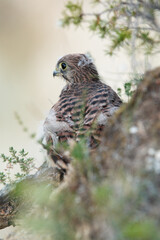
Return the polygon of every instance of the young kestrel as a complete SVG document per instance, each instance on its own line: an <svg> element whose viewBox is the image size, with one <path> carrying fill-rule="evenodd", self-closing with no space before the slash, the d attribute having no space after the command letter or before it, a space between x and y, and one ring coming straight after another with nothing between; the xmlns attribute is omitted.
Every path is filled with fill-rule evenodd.
<svg viewBox="0 0 160 240"><path fill-rule="evenodd" d="M95 66L91 58L84 54L68 54L61 58L57 63L55 71L53 72L53 76L60 76L65 79L66 85L63 89L61 93L58 101L51 109L44 123L45 143L51 141L53 145L53 150L56 145L59 142L67 141L72 138L77 140L81 136L89 132L88 137L88 144L91 148L95 148L98 144L100 140L100 137L108 118L112 116L115 111L119 108L122 102L121 100L112 88L102 82ZM51 157L57 165L60 157L52 152Z"/></svg>

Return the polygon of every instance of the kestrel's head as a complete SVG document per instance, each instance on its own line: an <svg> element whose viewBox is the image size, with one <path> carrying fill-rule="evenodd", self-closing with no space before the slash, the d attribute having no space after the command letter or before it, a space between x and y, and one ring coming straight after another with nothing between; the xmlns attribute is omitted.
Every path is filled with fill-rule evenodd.
<svg viewBox="0 0 160 240"><path fill-rule="evenodd" d="M53 72L53 76L61 76L66 80L71 83L79 82L98 81L99 81L99 76L96 68L94 64L92 59L88 56L84 54L68 54L61 58L60 59L57 64L56 66L56 70Z"/></svg>

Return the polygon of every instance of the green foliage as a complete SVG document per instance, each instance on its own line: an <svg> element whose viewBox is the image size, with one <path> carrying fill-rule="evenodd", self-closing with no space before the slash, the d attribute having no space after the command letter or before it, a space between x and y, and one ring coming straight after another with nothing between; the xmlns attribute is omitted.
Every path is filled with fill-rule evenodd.
<svg viewBox="0 0 160 240"><path fill-rule="evenodd" d="M34 162L35 161L34 158L27 156L30 154L27 152L23 149L18 152L12 147L10 147L9 150L10 155L8 156L4 155L6 154L1 154L0 157L5 164L6 162L6 165L3 172L0 172L0 183L5 184L9 183L13 183L15 180L19 180L30 174L37 169ZM23 131L28 135L30 139L35 139L36 135L35 133L30 133L29 129L25 125L20 116L16 111L15 113L15 117L18 123L22 128ZM42 140L41 139L36 142L47 149L50 149L51 145L49 142L49 144L45 146L42 144ZM15 170L16 167L18 169L16 173L14 175L13 173Z"/></svg>
<svg viewBox="0 0 160 240"><path fill-rule="evenodd" d="M121 98L122 94L122 89L121 88L117 88L117 93Z"/></svg>
<svg viewBox="0 0 160 240"><path fill-rule="evenodd" d="M74 147L72 151L72 156L79 161L82 161L87 158L88 160L88 151L86 143L86 140L82 139L84 140L79 141Z"/></svg>
<svg viewBox="0 0 160 240"><path fill-rule="evenodd" d="M127 28L123 28L125 29L115 30L113 35L112 33L110 36L112 44L111 45L109 51L106 51L107 54L112 55L113 55L114 51L120 47L126 45L124 44L129 45L129 41L131 40L131 30L128 30Z"/></svg>
<svg viewBox="0 0 160 240"><path fill-rule="evenodd" d="M146 54L150 54L159 46L160 40L160 28L158 24L158 16L160 9L160 3L155 0L147 0L149 1L142 0L140 1L136 0L133 2L128 0L124 2L120 0L115 1L111 0L106 1L100 0L90 1L90 7L91 11L88 13L85 12L85 2L68 1L65 6L62 15L63 17L61 21L63 27L68 26L72 24L78 26L79 26L83 23L88 24L88 28L93 32L98 35L102 38L107 38L111 40L111 44L109 48L107 48L106 53L112 55L120 47L132 46L134 41L135 50L141 48Z"/></svg>
<svg viewBox="0 0 160 240"><path fill-rule="evenodd" d="M131 79L125 83L124 82L124 86L123 87L125 88L118 88L117 91L118 94L121 98L123 94L128 98L128 100L132 97L138 86L142 80L143 78L143 74L134 74L134 76L131 76Z"/></svg>
<svg viewBox="0 0 160 240"><path fill-rule="evenodd" d="M14 175L16 179L20 179L20 178L24 177L32 172L36 168L34 164L34 158L28 156L28 152L24 152L26 151L23 149L22 150L18 152L12 147L10 147L9 150L10 156L6 156L5 154L1 154L0 156L0 160L1 158L4 164L5 163L6 165L4 171L5 172L0 172L0 182L4 184L11 183L13 182L13 179L11 177L13 168L16 166L18 166L20 170L20 172L18 172L15 174Z"/></svg>
<svg viewBox="0 0 160 240"><path fill-rule="evenodd" d="M69 0L65 6L66 10L63 13L63 19L61 21L62 26L67 26L71 24L78 25L81 23L82 17L82 4L77 2L78 3L74 3L70 1Z"/></svg>
<svg viewBox="0 0 160 240"><path fill-rule="evenodd" d="M4 172L0 172L0 182L4 184L6 183L6 176Z"/></svg>
<svg viewBox="0 0 160 240"><path fill-rule="evenodd" d="M155 222L150 220L144 219L146 220L140 221L132 221L126 224L126 225L123 230L123 234L127 239L134 240L140 239L141 240L147 240L154 239L158 240L160 236L159 229L158 231L158 226L156 226Z"/></svg>
<svg viewBox="0 0 160 240"><path fill-rule="evenodd" d="M132 82L126 82L124 85L126 95L129 97L132 96L133 92L134 91L131 91L132 84L130 83Z"/></svg>

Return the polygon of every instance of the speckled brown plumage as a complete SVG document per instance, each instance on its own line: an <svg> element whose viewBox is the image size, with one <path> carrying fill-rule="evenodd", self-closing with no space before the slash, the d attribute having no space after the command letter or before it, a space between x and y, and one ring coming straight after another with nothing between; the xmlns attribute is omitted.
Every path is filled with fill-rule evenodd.
<svg viewBox="0 0 160 240"><path fill-rule="evenodd" d="M45 121L44 125L44 129L46 142L52 140L54 147L58 141L59 142L66 141L71 138L78 139L80 135L84 135L88 130L90 131L89 138L89 144L92 149L99 143L101 134L106 123L108 118L117 110L122 102L118 96L112 89L112 88L101 82L101 81L95 66L91 59L87 56L83 54L70 54L63 57L59 60L57 64L56 69L53 74L55 76L62 76L66 80L67 84L62 91L59 98L58 102L52 107L48 116ZM52 156L52 157L56 163L57 159Z"/></svg>

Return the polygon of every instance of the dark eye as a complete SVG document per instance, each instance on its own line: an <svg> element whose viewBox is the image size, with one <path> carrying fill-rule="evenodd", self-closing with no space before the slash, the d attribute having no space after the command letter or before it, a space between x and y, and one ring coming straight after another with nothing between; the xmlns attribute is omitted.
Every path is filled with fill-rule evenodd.
<svg viewBox="0 0 160 240"><path fill-rule="evenodd" d="M61 67L64 71L67 67L66 63L62 62L64 63L61 63Z"/></svg>

